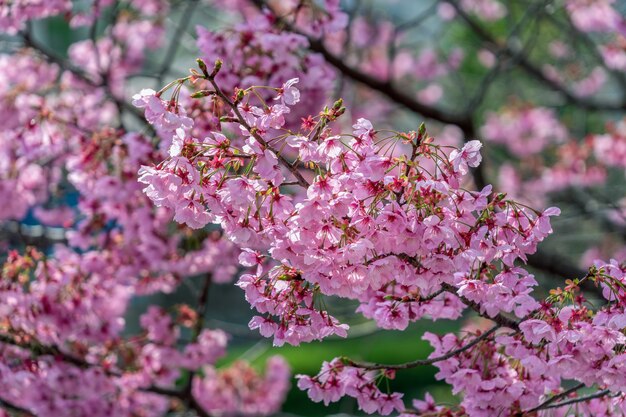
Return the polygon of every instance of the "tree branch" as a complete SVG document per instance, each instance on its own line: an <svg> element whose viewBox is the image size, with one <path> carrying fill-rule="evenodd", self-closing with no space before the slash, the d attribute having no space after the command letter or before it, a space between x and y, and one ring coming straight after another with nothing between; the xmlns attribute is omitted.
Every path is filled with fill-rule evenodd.
<svg viewBox="0 0 626 417"><path fill-rule="evenodd" d="M26 342L17 340L10 336L4 334L0 334L0 343L2 343L28 350L37 356L51 356L62 359L64 361L81 368L87 368L85 367L95 366L79 358L64 352L59 348L55 346L49 346L33 342Z"/></svg>
<svg viewBox="0 0 626 417"><path fill-rule="evenodd" d="M567 279L573 279L579 277L585 276L586 272L572 264L571 261L553 252L542 250L528 257L527 265L541 271ZM587 280L582 283L581 287L584 291L592 293L598 297L604 299L601 289L594 285L593 282Z"/></svg>
<svg viewBox="0 0 626 417"><path fill-rule="evenodd" d="M462 129L467 128L471 126L471 121L465 115L456 115L440 109L423 104L415 100L403 91L398 89L390 82L381 80L348 65L344 62L342 58L335 55L327 49L321 40L312 37L299 30L285 19L277 16L276 19L276 25L282 26L291 32L306 37L309 43L309 49L322 55L326 61L338 70L344 75L355 81L383 94L395 103L397 103L409 110L431 119L458 126ZM265 1L261 0L249 0L260 9L269 8Z"/></svg>
<svg viewBox="0 0 626 417"><path fill-rule="evenodd" d="M8 401L1 398L0 399L0 408L4 409L10 412L17 413L21 415L23 415L31 417L35 417L35 414L28 410L24 408L18 406Z"/></svg>
<svg viewBox="0 0 626 417"><path fill-rule="evenodd" d="M201 291L196 309L197 317L192 330L191 344L197 342L199 336L204 326L204 316L206 315L209 293L213 278L212 274L208 273L205 277L203 287ZM183 390L183 394L188 402L190 407L195 408L196 404L199 409L202 409L195 399L192 392L193 382L195 375L193 371L189 371L189 378Z"/></svg>
<svg viewBox="0 0 626 417"><path fill-rule="evenodd" d="M590 400L603 397L611 394L611 392L607 389L603 390L595 393L580 397L553 404L549 404L540 409L544 410L563 407L569 405L590 401ZM616 396L617 394L612 394Z"/></svg>
<svg viewBox="0 0 626 417"><path fill-rule="evenodd" d="M516 60L520 67L527 73L546 86L560 93L568 102L586 110L599 111L623 111L626 107L626 103L620 103L615 104L607 103L602 103L577 96L560 83L547 77L541 69L537 67L522 53L513 49L507 44L503 45L499 42L484 28L461 8L456 0L443 0L453 6L458 14L467 24L485 43L488 48L495 54L502 54L510 57Z"/></svg>
<svg viewBox="0 0 626 417"><path fill-rule="evenodd" d="M9 336L0 334L0 342L28 350L36 356L53 356L80 368L97 367L102 367L97 364L92 364L80 358L75 357L62 351L57 346L48 346L31 342L20 342ZM177 398L187 403L189 408L194 410L200 417L211 417L201 406L195 399L191 393L193 375L189 381L189 387L182 390L176 390L153 386L137 389L140 391ZM25 413L29 416L35 417L32 413L27 410L15 406L5 401L0 398L0 407L13 411ZM103 368L104 372L109 376L114 377L119 377L123 374L111 370Z"/></svg>
<svg viewBox="0 0 626 417"><path fill-rule="evenodd" d="M531 414L536 411L542 410L551 404L566 397L575 392L579 390L585 386L582 382L573 387L560 393L549 398L537 406L520 414L520 417L524 414Z"/></svg>
<svg viewBox="0 0 626 417"><path fill-rule="evenodd" d="M348 365L369 370L377 370L394 369L392 370L408 369L416 367L430 365L451 358L468 350L492 336L501 326L498 324L487 331L476 337L468 344L437 357L428 359L421 359L401 364L371 364L358 362L345 358L344 361Z"/></svg>

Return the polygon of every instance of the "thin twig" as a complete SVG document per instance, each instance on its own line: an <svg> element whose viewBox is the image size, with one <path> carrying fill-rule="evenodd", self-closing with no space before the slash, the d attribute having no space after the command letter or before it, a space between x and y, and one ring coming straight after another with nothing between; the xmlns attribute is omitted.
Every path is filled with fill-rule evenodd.
<svg viewBox="0 0 626 417"><path fill-rule="evenodd" d="M4 334L0 334L0 343L7 344L28 350L37 356L51 356L62 359L64 361L72 364L78 367L83 368L93 366L95 366L87 362L82 359L62 351L59 347L40 344L40 343L20 341L10 336Z"/></svg>
<svg viewBox="0 0 626 417"><path fill-rule="evenodd" d="M13 413L18 413L22 415L33 417L35 417L35 414L28 410L24 408L18 406L8 401L1 398L0 399L0 408L1 408Z"/></svg>
<svg viewBox="0 0 626 417"><path fill-rule="evenodd" d="M496 324L495 326L475 338L469 343L460 348L451 351L443 355L437 357L426 359L421 359L401 364L374 364L362 363L346 359L345 361L348 365L369 370L380 370L391 369L393 370L408 369L416 367L430 365L445 360L449 359L462 353L470 349L491 336L502 326Z"/></svg>
<svg viewBox="0 0 626 417"><path fill-rule="evenodd" d="M540 409L550 409L563 407L569 405L590 401L590 400L606 396L610 394L610 390L606 389L605 390L599 391L595 393L580 397L564 401L559 403L547 405ZM621 394L612 394L616 396Z"/></svg>
<svg viewBox="0 0 626 417"><path fill-rule="evenodd" d="M265 147L274 151L260 135L248 124L235 103L233 103L230 99L221 89L217 84L214 79L208 78L218 96L232 109L238 120L240 125L246 129L255 139ZM298 184L304 188L308 188L310 184L308 182L302 175L297 168L294 166L278 152L274 152L282 165L290 171L295 178Z"/></svg>
<svg viewBox="0 0 626 417"><path fill-rule="evenodd" d="M549 398L537 406L531 409L524 412L526 414L531 414L536 411L538 411L545 408L549 405L568 396L573 393L579 390L586 385L582 383L580 383L575 386L571 388Z"/></svg>

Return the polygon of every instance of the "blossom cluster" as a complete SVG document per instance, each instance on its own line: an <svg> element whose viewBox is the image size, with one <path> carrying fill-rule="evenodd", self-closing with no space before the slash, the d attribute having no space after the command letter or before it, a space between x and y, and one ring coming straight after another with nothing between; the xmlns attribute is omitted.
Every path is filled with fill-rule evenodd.
<svg viewBox="0 0 626 417"><path fill-rule="evenodd" d="M180 306L175 319L166 311L153 305L141 316L140 323L144 333L141 337L117 342L123 323L121 316L130 288L109 289L101 282L94 282L98 273L107 274L116 269L101 263L97 257L91 255L80 267L84 278L64 276L58 265L68 268L72 265L61 257L57 261L45 260L42 254L32 250L27 256L12 255L3 268L2 306L2 330L18 336L2 340L3 361L0 367L4 399L37 415L52 416L72 410L73 415L135 415L139 410L146 415L162 415L169 407L169 402L158 389L171 387L187 371L203 370L202 377L194 379L193 395L200 399L204 410L220 409L225 412L249 415L269 414L278 408L288 387L288 366L278 357L271 360L264 377L243 364L222 371L215 368L215 362L226 353L227 334L220 330L203 329L182 350L178 347L183 327L193 327L198 318L190 314L190 307ZM22 295L19 289L32 273L37 278ZM234 377L243 372L249 382L242 386ZM221 400L211 395L215 386L220 386ZM70 285L61 281L84 281L79 285ZM248 399L243 406L237 401L241 397ZM82 317L84 321L79 324L74 317ZM33 358L29 346L38 354ZM117 285L109 280L109 286Z"/></svg>
<svg viewBox="0 0 626 417"><path fill-rule="evenodd" d="M550 194L566 190L571 187L588 187L600 185L606 182L609 168L619 166L620 148L617 144L612 152L607 151L611 144L619 142L619 135L597 135L580 142L570 140L570 134L551 109L530 106L508 108L498 113L489 113L480 131L486 140L503 145L512 158L499 166L499 187L512 197L539 207L545 206Z"/></svg>
<svg viewBox="0 0 626 417"><path fill-rule="evenodd" d="M565 142L569 136L566 129L559 121L552 110L543 108L532 107L517 109L507 108L506 112L499 114L489 114L481 132L484 139L505 145L508 150L516 156L521 157L538 154L550 145L555 145Z"/></svg>
<svg viewBox="0 0 626 417"><path fill-rule="evenodd" d="M244 248L239 258L241 265L254 269L240 278L238 284L245 291L246 299L261 315L254 317L249 325L278 345L302 343L332 335L346 336L347 326L338 322L323 306L322 296L339 296L360 301L359 311L385 329L405 329L410 321L421 319L457 318L469 307L511 331L468 333L467 337L425 335L436 349L431 355L440 369L438 377L450 383L456 393L464 393L462 409L474 416L521 412L539 406L550 392L559 392L562 382L571 379L620 391L611 368L619 365L623 311L612 306L593 311L583 306L584 297L575 295L581 282L576 281L541 304L530 294L537 284L533 276L515 263L534 253L538 244L552 232L549 218L560 213L555 207L539 212L492 192L490 185L478 193L465 190L470 170L481 164L480 142L470 140L460 149L443 151L421 126L417 131L380 133L367 119L359 119L346 135L332 128L345 111L341 101L304 120L299 131L285 128L285 117L301 98L295 78L276 88L274 100L265 100L255 93L255 86L230 92L223 90L216 79L222 63L217 61L211 74L191 73L209 82L211 89L194 92L192 97L212 96L231 109L220 128L203 139L187 136L171 148L170 157L155 166L142 166L139 177L154 204L173 210L175 219L195 228L217 222L231 240ZM380 380L392 378L395 367L369 366L339 358L325 364L317 377L300 376L299 386L315 401L333 402L345 395L356 397L360 408L369 413L413 412L404 408L402 394L379 391ZM561 323L575 317L581 330L562 339L566 344L549 348L534 331L547 323L541 317L565 313L557 329L572 328ZM597 265L584 279L603 286L607 300L618 299L624 272L616 265ZM593 343L600 338L607 342L595 356L565 352L566 347L584 353L584 339ZM136 105L146 108L163 93L144 92L135 98ZM161 120L169 120L168 109L162 105L163 112L153 119L157 129ZM566 364L562 372L546 374L547 367ZM607 368L594 368L602 358ZM289 190L303 189L299 197ZM606 334L616 336L609 344Z"/></svg>
<svg viewBox="0 0 626 417"><path fill-rule="evenodd" d="M423 336L434 348L428 359L400 365L387 365L360 363L344 358L338 358L329 363L325 363L317 377L300 376L299 386L307 390L312 400L328 402L335 401L345 395L357 397L361 410L386 415L394 409L407 416L426 411L435 411L449 415L491 416L496 415L525 415L536 411L541 415L555 415L541 406L553 403L557 398L567 398L567 390L561 388L563 381L578 381L582 385L604 387L613 395L593 396L576 408L577 415L585 416L602 415L622 415L626 410L623 375L625 312L623 303L626 268L613 261L607 264L597 261L583 280L591 280L601 286L608 304L596 310L589 308L585 299L577 290L582 281L570 282L564 290L558 289L535 311L523 320L481 329L466 328L462 337L452 334L440 336L427 332ZM422 364L434 364L439 370L435 377L450 384L454 393L463 393L463 398L459 407L437 406L428 395L427 401L413 400L413 409L403 409L402 393L379 394L377 386L383 386L381 379L393 379L397 371ZM555 407L557 415L567 415L567 401L563 407ZM378 405L372 407L368 399Z"/></svg>
<svg viewBox="0 0 626 417"><path fill-rule="evenodd" d="M0 220L27 221L33 217L43 224L65 227L62 242L42 252L30 249L7 252L0 275L0 401L38 416L160 415L186 407L191 400L197 412L248 415L269 415L279 409L288 388L289 368L281 358L272 359L264 376L245 364L216 368L215 361L225 354L226 334L220 330L201 329L202 318L194 305L178 305L176 314L152 306L141 319L141 334L129 334L127 319L134 298L159 292L171 293L184 281L193 286L201 282L228 283L237 274L239 247L223 239L221 231L199 233L172 223L170 210L155 208L135 179L139 167L165 157L164 149L146 135L125 129L123 102L129 76L142 70L147 52L161 46L168 1L142 0L122 5L125 11L117 14L104 36L72 43L66 63L54 57L30 32L29 46L18 53L0 56L0 117L4 126L0 135L0 189L3 194ZM0 27L12 33L22 29L24 21L69 11L70 2L17 2L0 5ZM104 8L114 6L112 1L96 1L92 13L67 15L73 27L92 23ZM239 375L245 375L248 385L238 385ZM219 387L221 399L212 394Z"/></svg>
<svg viewBox="0 0 626 417"><path fill-rule="evenodd" d="M213 62L217 59L222 59L227 67L217 75L217 79L223 88L230 91L236 87L246 88L256 85L280 85L290 79L299 78L302 82L299 87L313 107L321 107L329 94L335 75L333 71L320 54L304 52L310 43L305 36L277 30L273 25L271 16L259 15L234 27L231 31L212 32L201 26L197 27L198 37L197 44L202 58L208 62ZM295 122L307 114L289 114L289 119ZM266 92L258 91L268 98Z"/></svg>
<svg viewBox="0 0 626 417"><path fill-rule="evenodd" d="M217 369L210 367L203 369L204 377L195 381L192 391L202 407L210 413L216 415L248 415L252 416L273 414L280 409L288 390L290 377L289 368L284 359L279 356L274 356L268 359L264 375L260 375L249 365L244 361L237 362L225 369Z"/></svg>
<svg viewBox="0 0 626 417"><path fill-rule="evenodd" d="M197 228L210 222L219 223L229 238L249 251L264 249L280 264L268 270L258 260L263 258L260 251L241 260L246 267L259 264L255 273L243 275L238 282L251 305L266 316L256 316L250 324L266 335L273 335L278 346L285 341L294 344L335 334L345 335L345 327L325 312L314 308L317 295L334 295L360 300L359 311L385 328L404 329L409 323L427 315L433 318L458 318L466 306L453 295L441 291L443 285L457 286L458 295L479 303L490 317L503 311L522 317L538 306L528 293L536 283L531 274L512 266L515 260L534 252L537 244L551 232L548 217L559 213L557 208L535 213L491 193L491 186L479 192L467 192L461 186L464 176L480 163L480 143L474 140L446 156L425 132L398 133L379 139L370 121L359 119L345 140L327 125L343 112L339 102L304 127L302 132L282 131L286 115L299 99L294 79L281 86L274 101L258 107L249 99L233 105L232 115L241 130L230 129L236 136L229 139L223 132L214 132L204 139L186 138L178 154L153 167L142 167L139 180L146 185L145 192L157 205L175 210L175 219ZM306 194L296 205L280 185L291 179L306 189ZM389 150L398 143L413 146L412 157L396 156ZM294 166L307 164L319 173L308 182ZM276 147L293 149L296 160L286 164ZM139 95L135 103L146 109L155 96ZM224 94L215 80L215 94ZM485 268L502 261L502 268ZM243 91L249 98L254 87ZM291 173L284 173L285 165L291 166ZM167 115L154 120L169 119Z"/></svg>
<svg viewBox="0 0 626 417"><path fill-rule="evenodd" d="M553 109L562 100L583 111L594 132L597 112L622 110L623 103L604 102L602 95L621 82L626 63L624 19L615 0L567 0L553 4L530 4L528 14L566 24L596 59L590 64L578 59L579 45L556 37L534 49L521 20L501 40L503 18L515 21L520 12L499 0L440 1L406 24L355 9L346 14L337 0L288 2L231 0L212 3L238 22L225 31L198 27L199 68L158 90L145 88L126 103L130 77L164 79L179 39L172 39L162 68L153 68L147 53L164 45L170 1L153 0L73 2L14 0L0 4L0 31L21 38L26 48L0 58L0 183L0 222L31 220L64 228L64 242L43 252L29 249L8 252L0 277L0 402L39 416L158 416L187 409L200 415L270 415L279 409L289 387L289 367L278 356L269 360L262 374L243 361L217 367L216 362L226 354L227 333L204 327L206 299L169 308L149 306L139 320L140 333L128 335L127 316L135 297L175 291L183 283L193 286L236 281L255 313L248 326L279 346L348 335L349 326L333 315L328 296L356 301L356 311L385 329L405 330L415 320L459 319L471 311L494 324L492 328L470 325L457 334L423 335L434 349L429 358L404 364L370 364L342 357L325 362L318 376L298 375L298 385L313 400L328 404L348 395L367 414L474 416L512 415L569 416L623 415L626 411L624 368L626 281L622 247L617 244L610 262L597 261L594 248L583 257L589 273L551 291L546 300L534 294L538 279L523 265L552 231L549 219L561 212L550 204L554 192L604 184L626 167L624 121L610 124L606 131L576 141L578 113ZM482 128L473 123L491 82L517 64L550 92L531 90L534 102L489 106ZM429 364L460 398L459 406L437 405L431 395L405 403L407 395L393 390L396 371ZM67 61L37 42L32 22L54 15L64 17L72 28L91 26L92 34L67 48ZM433 46L415 35L430 12L457 37L457 22L466 22L481 40L475 51L444 40ZM443 122L435 140L423 126L391 131L399 106ZM624 223L624 202L612 202L603 224L620 232ZM485 72L477 92L457 87L468 68ZM484 173L499 175L497 191L486 181ZM142 134L128 129L131 116L144 127ZM339 94L350 100L325 106L329 96ZM553 62L535 66L534 60L543 54L554 57ZM468 104L467 109L447 112L455 100ZM602 297L587 301L589 288ZM582 390L599 390L586 399ZM479 132L489 149L473 137Z"/></svg>
<svg viewBox="0 0 626 417"><path fill-rule="evenodd" d="M614 6L615 0L602 0L591 2L584 0L570 0L566 2L566 7L571 17L573 24L580 30L586 32L607 32L611 33L623 31L624 19L619 13Z"/></svg>
<svg viewBox="0 0 626 417"><path fill-rule="evenodd" d="M376 383L379 372L363 370L344 364L339 358L329 362L324 362L319 375L312 377L304 375L297 375L299 388L308 391L309 398L316 402L322 401L327 405L331 402L336 402L345 395L356 398L359 409L369 414L389 415L395 411L399 412L404 410L401 393L382 393Z"/></svg>

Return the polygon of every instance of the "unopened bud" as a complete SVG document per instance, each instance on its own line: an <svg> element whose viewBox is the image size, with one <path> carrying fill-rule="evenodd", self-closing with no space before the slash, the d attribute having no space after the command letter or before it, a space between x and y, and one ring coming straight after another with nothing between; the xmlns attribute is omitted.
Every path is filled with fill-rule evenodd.
<svg viewBox="0 0 626 417"><path fill-rule="evenodd" d="M424 122L422 122L419 127L418 130L418 135L419 133L418 140L421 140L424 136L426 133L426 127Z"/></svg>
<svg viewBox="0 0 626 417"><path fill-rule="evenodd" d="M214 67L210 75L209 74L209 78L213 78L217 75L221 68L223 63L221 59L217 59L215 62Z"/></svg>
<svg viewBox="0 0 626 417"><path fill-rule="evenodd" d="M200 58L199 57L196 61L200 69L204 75L204 76L208 78L209 77L208 70L206 63Z"/></svg>
<svg viewBox="0 0 626 417"><path fill-rule="evenodd" d="M223 123L237 123L238 121L238 119L230 116L224 116L220 117L219 121Z"/></svg>
<svg viewBox="0 0 626 417"><path fill-rule="evenodd" d="M507 196L506 193L499 193L495 196L494 200L497 202L500 202L504 200L506 197Z"/></svg>
<svg viewBox="0 0 626 417"><path fill-rule="evenodd" d="M214 92L209 90L199 90L201 91L197 91L191 94L191 98L201 98L209 96L214 94Z"/></svg>
<svg viewBox="0 0 626 417"><path fill-rule="evenodd" d="M242 101L245 95L245 90L241 89L237 89L236 93L235 94L235 102L238 103Z"/></svg>

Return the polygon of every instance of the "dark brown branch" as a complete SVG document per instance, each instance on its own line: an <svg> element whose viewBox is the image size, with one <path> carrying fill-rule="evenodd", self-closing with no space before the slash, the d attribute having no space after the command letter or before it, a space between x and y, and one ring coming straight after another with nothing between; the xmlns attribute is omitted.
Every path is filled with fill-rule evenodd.
<svg viewBox="0 0 626 417"><path fill-rule="evenodd" d="M398 24L395 28L395 32L401 32L410 30L414 30L418 27L425 21L436 14L435 12L438 4L435 0L432 4L421 13L415 17L402 23Z"/></svg>
<svg viewBox="0 0 626 417"><path fill-rule="evenodd" d="M156 386L151 386L150 388L142 390L143 391L149 392L160 395L177 398L181 398L183 396L183 392L179 390L176 390L164 388Z"/></svg>
<svg viewBox="0 0 626 417"><path fill-rule="evenodd" d="M572 279L582 277L586 275L586 272L574 265L570 260L550 251L542 250L528 257L527 265L544 272L567 279ZM599 288L590 281L586 280L581 286L582 289L587 292L592 293L598 297L604 299L601 289Z"/></svg>
<svg viewBox="0 0 626 417"><path fill-rule="evenodd" d="M61 351L57 346L49 346L33 342L25 342L17 340L7 335L0 334L0 342L28 350L35 356L51 356L83 369L91 367L101 367L100 365L90 363L82 359ZM153 386L138 389L141 391L177 398L188 403L189 407L195 411L201 417L211 417L200 405L193 397L191 393L191 384L192 380L190 379L189 389L181 390L175 390ZM121 373L108 369L102 368L106 374L112 377L120 377ZM29 416L35 416L26 410L22 410ZM0 407L9 408L4 406L3 402L0 398Z"/></svg>
<svg viewBox="0 0 626 417"><path fill-rule="evenodd" d="M213 277L211 273L207 273L202 288L196 309L197 318L192 329L191 343L196 343L201 332L204 326L206 312L208 303L209 291L212 283ZM183 391L184 395L189 402L190 407L195 403L192 392L194 373L190 371L188 380Z"/></svg>
<svg viewBox="0 0 626 417"><path fill-rule="evenodd" d="M346 358L343 361L348 365L369 370L384 370L388 369L393 370L408 369L420 366L430 365L456 356L470 349L493 335L500 327L500 325L496 325L487 331L476 337L469 343L457 349L451 351L443 355L434 358L417 360L401 364L370 364L357 362Z"/></svg>
<svg viewBox="0 0 626 417"><path fill-rule="evenodd" d="M610 390L606 389L605 390L599 391L595 393L580 397L564 401L559 403L551 404L547 405L540 409L549 409L558 408L570 405L589 401L593 399L600 398L611 394Z"/></svg>
<svg viewBox="0 0 626 417"><path fill-rule="evenodd" d="M0 408L13 413L17 413L21 415L32 417L35 417L35 414L30 411L26 409L13 404L10 402L1 398L0 399Z"/></svg>
<svg viewBox="0 0 626 417"><path fill-rule="evenodd" d="M67 229L60 227L52 227L40 225L31 225L25 224L15 221L8 221L4 222L0 222L0 240L7 242L11 245L23 245L34 246L38 248L48 248L57 243L65 243Z"/></svg>
<svg viewBox="0 0 626 417"><path fill-rule="evenodd" d="M392 101L413 112L434 120L444 123L458 126L464 131L473 130L471 120L466 116L454 114L440 109L423 104L415 100L409 95L398 89L389 81L383 81L358 70L348 65L340 58L331 53L323 44L320 40L309 38L310 49L323 55L326 61L332 65L344 75L355 81L383 94Z"/></svg>
<svg viewBox="0 0 626 417"><path fill-rule="evenodd" d="M564 17L565 22L561 22L554 14L548 13L546 15L547 19L553 23L558 30L568 32L569 38L577 38L571 43L582 43L590 54L594 57L603 69L613 75L620 85L621 90L626 92L626 77L623 71L618 70L608 67L596 44L588 34L578 30L574 25L567 12Z"/></svg>
<svg viewBox="0 0 626 417"><path fill-rule="evenodd" d="M564 193L558 195L558 197L569 203L572 203L580 213L585 215L593 219L608 233L617 234L622 240L626 241L626 227L619 223L612 220L605 211L601 209L602 202L598 201L592 196L586 193L581 189L574 187L572 187ZM619 207L610 207L615 210L619 210Z"/></svg>
<svg viewBox="0 0 626 417"><path fill-rule="evenodd" d="M455 8L457 13L466 23L470 29L484 41L487 47L495 54L502 54L516 60L520 67L531 76L546 86L560 93L569 103L573 104L582 109L598 111L621 111L625 109L626 105L622 103L613 104L609 103L602 103L577 96L560 83L547 77L545 73L539 68L534 65L524 54L511 48L508 44L503 44L495 39L489 32L470 16L461 8L456 0L445 0Z"/></svg>
<svg viewBox="0 0 626 417"><path fill-rule="evenodd" d="M524 414L531 414L536 411L544 409L551 404L562 399L567 397L571 394L583 388L586 384L580 383L575 386L571 388L549 398L537 406L520 414L520 417Z"/></svg>
<svg viewBox="0 0 626 417"><path fill-rule="evenodd" d="M190 406L196 413L199 417L212 417L209 413L205 411L202 407L192 395L190 398Z"/></svg>
<svg viewBox="0 0 626 417"><path fill-rule="evenodd" d="M196 311L198 315L197 320L193 328L192 341L193 342L197 341L199 335L204 326L204 320L207 310L207 304L209 295L209 291L212 283L212 274L209 273L205 278L203 287L201 291L197 306Z"/></svg>
<svg viewBox="0 0 626 417"><path fill-rule="evenodd" d="M2 343L18 347L29 351L36 356L53 356L78 367L83 368L94 366L80 358L74 356L63 351L59 348L55 346L49 346L33 342L20 341L10 336L4 334L0 334L0 343Z"/></svg>
<svg viewBox="0 0 626 417"><path fill-rule="evenodd" d="M561 276L567 279L571 279L584 276L586 272L572 264L572 262L555 253L545 252L545 251L528 256L528 265L537 269L557 275Z"/></svg>
<svg viewBox="0 0 626 417"><path fill-rule="evenodd" d="M335 55L326 48L322 41L307 35L295 27L285 19L276 16L276 24L285 28L289 31L298 34L307 38L309 43L309 48L313 51L321 54L329 64L333 66L343 74L351 79L383 94L395 103L399 104L407 109L419 114L425 117L445 123L467 128L471 125L471 120L462 115L455 115L443 110L423 104L413 99L413 97L392 85L389 81L384 81L370 75L348 65L344 62L343 58ZM261 0L249 0L260 9L268 7L265 1Z"/></svg>
<svg viewBox="0 0 626 417"><path fill-rule="evenodd" d="M491 86L495 81L500 73L506 68L507 70L516 65L517 65L518 57L524 55L520 53L520 54L512 59L510 59L505 63L501 60L502 54L493 54L498 58L496 64L485 76L476 90L477 92L469 101L465 111L468 114L472 114L483 102ZM523 28L529 18L536 17L537 5L527 10L522 18L517 22L507 35L508 40L515 38Z"/></svg>
<svg viewBox="0 0 626 417"><path fill-rule="evenodd" d="M495 322L501 327L507 327L515 330L519 330L519 322L509 318L501 314L499 314L493 317L486 315L482 311L480 305L458 294L458 289L450 284L442 283L441 286L444 291L452 294L459 298L465 305L473 309L480 315ZM398 254L397 257L404 260L419 270L422 266L418 260L405 254Z"/></svg>

